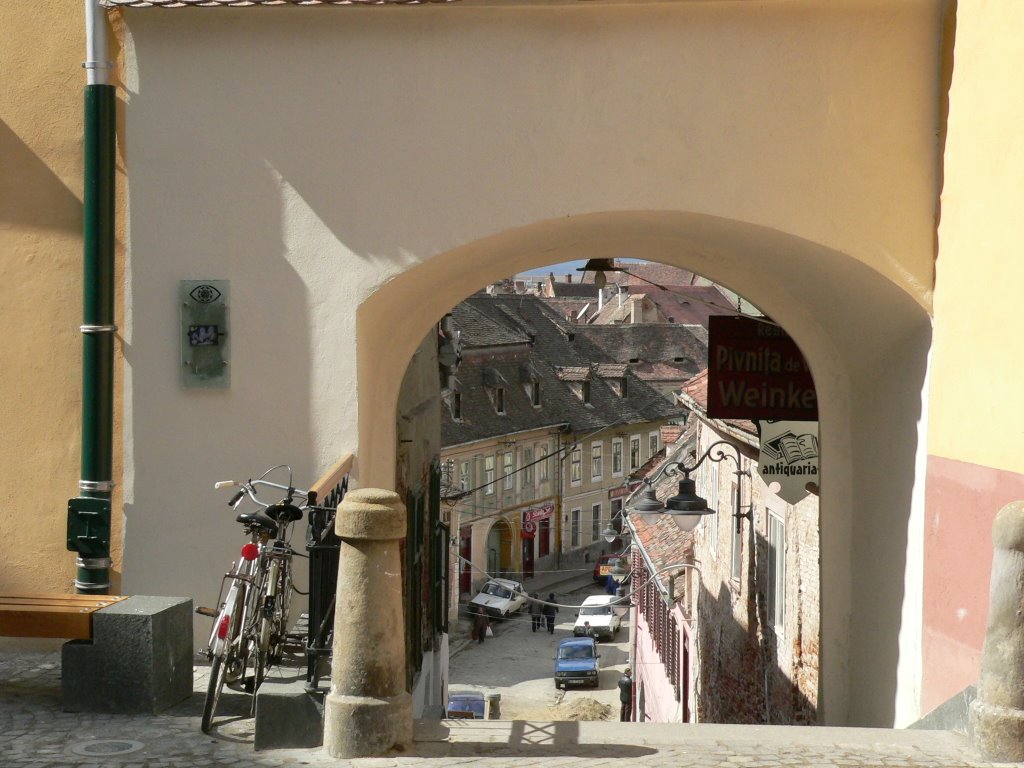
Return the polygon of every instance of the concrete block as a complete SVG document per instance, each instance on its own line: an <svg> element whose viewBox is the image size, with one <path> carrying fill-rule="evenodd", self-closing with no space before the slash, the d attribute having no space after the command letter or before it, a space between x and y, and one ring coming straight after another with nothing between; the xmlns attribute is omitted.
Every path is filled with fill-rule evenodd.
<svg viewBox="0 0 1024 768"><path fill-rule="evenodd" d="M93 615L93 637L91 641L72 640L62 647L63 710L71 712L134 713L157 713L189 697L192 692L192 602L189 598L133 596L98 611Z"/></svg>
<svg viewBox="0 0 1024 768"><path fill-rule="evenodd" d="M254 749L259 750L281 748L316 748L323 744L323 731L324 691L307 691L304 675L280 679L267 678L260 687L256 696Z"/></svg>

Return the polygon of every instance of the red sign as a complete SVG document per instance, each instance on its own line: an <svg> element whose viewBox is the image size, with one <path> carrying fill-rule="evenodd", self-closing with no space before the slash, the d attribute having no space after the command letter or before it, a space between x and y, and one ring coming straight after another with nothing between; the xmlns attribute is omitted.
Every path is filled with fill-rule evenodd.
<svg viewBox="0 0 1024 768"><path fill-rule="evenodd" d="M553 510L553 504L547 504L540 508L525 511L523 514L524 525L527 522L534 522L542 519L546 519L551 517Z"/></svg>
<svg viewBox="0 0 1024 768"><path fill-rule="evenodd" d="M707 415L712 418L766 420L816 421L818 417L817 399L813 379L802 353L785 331L776 325L747 317L711 316L709 320Z"/></svg>
<svg viewBox="0 0 1024 768"><path fill-rule="evenodd" d="M526 521L522 523L521 532L521 537L524 539L531 539L535 537L537 530L537 523L533 521Z"/></svg>
<svg viewBox="0 0 1024 768"><path fill-rule="evenodd" d="M617 486L609 490L608 495L609 499L621 498L626 496L637 488L641 484L638 480L625 485Z"/></svg>

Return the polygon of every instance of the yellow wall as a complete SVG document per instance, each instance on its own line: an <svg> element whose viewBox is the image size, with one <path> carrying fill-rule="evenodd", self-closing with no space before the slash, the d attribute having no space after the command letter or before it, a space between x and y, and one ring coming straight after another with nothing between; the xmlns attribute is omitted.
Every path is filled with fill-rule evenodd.
<svg viewBox="0 0 1024 768"><path fill-rule="evenodd" d="M0 3L0 30L4 30L0 56L3 87L0 91L0 283L3 287L0 315L3 337L3 373L0 377L0 516L7 536L0 589L43 591L73 591L75 555L65 549L66 501L78 493L80 442L82 271L82 126L85 44L82 6L62 0ZM116 519L115 565L119 569L120 527Z"/></svg>
<svg viewBox="0 0 1024 768"><path fill-rule="evenodd" d="M935 317L930 414L929 452L933 455L1020 473L1024 472L1024 409L1020 404L1024 358L1021 352L1021 288L1024 284L1024 258L1020 252L1024 167L1024 99L1020 98L1020 78L1024 65L1024 48L1020 43L1024 28L1024 4L1016 0L995 0L986 3L962 2L958 5L939 234L939 255L936 268Z"/></svg>

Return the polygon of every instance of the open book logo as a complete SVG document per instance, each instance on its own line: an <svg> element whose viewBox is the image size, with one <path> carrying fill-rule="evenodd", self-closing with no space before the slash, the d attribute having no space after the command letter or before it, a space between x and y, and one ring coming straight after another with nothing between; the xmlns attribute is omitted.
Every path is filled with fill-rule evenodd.
<svg viewBox="0 0 1024 768"><path fill-rule="evenodd" d="M776 461L783 459L786 463L791 464L801 461L811 461L819 458L818 438L816 434L810 433L795 435L790 430L762 444L762 453L769 458Z"/></svg>

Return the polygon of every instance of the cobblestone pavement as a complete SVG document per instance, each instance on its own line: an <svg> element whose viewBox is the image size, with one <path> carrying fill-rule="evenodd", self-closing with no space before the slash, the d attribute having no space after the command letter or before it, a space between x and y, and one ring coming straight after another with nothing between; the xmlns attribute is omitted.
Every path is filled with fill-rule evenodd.
<svg viewBox="0 0 1024 768"><path fill-rule="evenodd" d="M204 768L208 766L353 766L360 768L479 766L486 768L558 768L562 766L662 766L676 768L778 768L789 765L810 768L958 768L989 768L994 765L973 758L963 735L946 732L710 725L690 726L645 724L497 721L425 721L417 724L417 739L410 754L346 761L332 759L319 749L254 751L252 725L245 696L224 696L221 706L227 718L214 735L201 734L199 724L206 683L205 667L195 668L195 694L184 702L157 716L76 714L61 711L59 653L0 652L0 768L31 766L39 768Z"/></svg>

